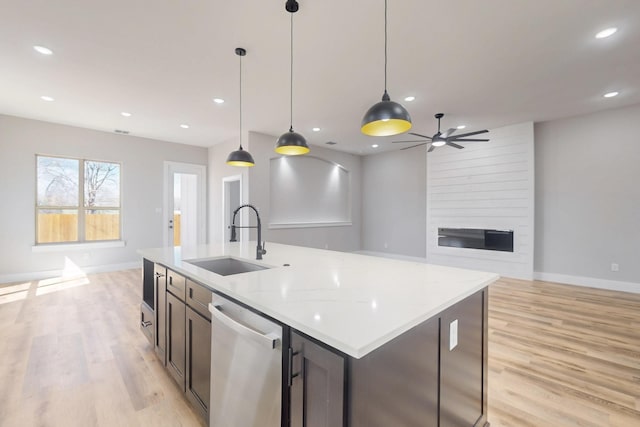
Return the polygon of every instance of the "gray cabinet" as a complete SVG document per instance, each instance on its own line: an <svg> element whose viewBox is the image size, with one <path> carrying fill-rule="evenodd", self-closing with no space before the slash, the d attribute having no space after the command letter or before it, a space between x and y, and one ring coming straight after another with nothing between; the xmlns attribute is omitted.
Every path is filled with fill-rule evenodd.
<svg viewBox="0 0 640 427"><path fill-rule="evenodd" d="M193 406L205 420L209 420L208 413L210 402L211 353L211 322L199 314L190 307L186 307L186 394Z"/></svg>
<svg viewBox="0 0 640 427"><path fill-rule="evenodd" d="M291 365L293 377L290 393L290 411L291 427L383 427L392 426L415 427L481 427L487 425L487 288L455 304L440 314L419 324L360 359L351 358L295 333L291 333Z"/></svg>
<svg viewBox="0 0 640 427"><path fill-rule="evenodd" d="M156 325L155 334L155 350L159 358L164 366L166 363L166 353L165 355L166 346L166 268L159 264L154 264L154 270L155 290L154 294L155 302L155 321Z"/></svg>
<svg viewBox="0 0 640 427"><path fill-rule="evenodd" d="M486 318L485 312L486 306L487 288L463 300L444 311L441 316L441 323L440 400L440 427L483 426L486 422L486 414L487 410L486 401L486 357L487 347Z"/></svg>
<svg viewBox="0 0 640 427"><path fill-rule="evenodd" d="M292 358L292 370L293 376L290 390L291 396L291 427L337 427L345 425L344 409L345 387L345 359L332 351L292 331L291 336Z"/></svg>
<svg viewBox="0 0 640 427"><path fill-rule="evenodd" d="M186 352L186 339L185 335L186 321L186 308L185 303L170 293L166 293L166 365L171 375L183 391L185 390Z"/></svg>
<svg viewBox="0 0 640 427"><path fill-rule="evenodd" d="M360 359L349 359L350 427L387 427L392 426L415 427L438 427L438 405L439 319L435 317L420 324Z"/></svg>

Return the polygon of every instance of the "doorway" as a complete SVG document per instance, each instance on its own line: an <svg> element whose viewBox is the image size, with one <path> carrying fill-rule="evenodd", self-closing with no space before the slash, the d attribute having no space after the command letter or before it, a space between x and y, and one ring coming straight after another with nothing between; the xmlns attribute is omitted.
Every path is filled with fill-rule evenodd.
<svg viewBox="0 0 640 427"><path fill-rule="evenodd" d="M164 209L163 222L165 229L163 241L165 246L191 246L206 243L206 211L205 207L206 197L206 166L173 162L165 162L164 193Z"/></svg>

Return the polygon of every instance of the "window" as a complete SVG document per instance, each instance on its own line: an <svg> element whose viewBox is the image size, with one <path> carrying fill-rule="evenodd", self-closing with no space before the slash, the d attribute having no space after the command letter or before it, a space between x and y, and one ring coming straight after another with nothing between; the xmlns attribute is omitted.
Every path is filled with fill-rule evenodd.
<svg viewBox="0 0 640 427"><path fill-rule="evenodd" d="M119 240L121 232L120 209L120 179L121 167L119 163L36 155L37 166L36 235L36 244L72 242L85 242Z"/></svg>

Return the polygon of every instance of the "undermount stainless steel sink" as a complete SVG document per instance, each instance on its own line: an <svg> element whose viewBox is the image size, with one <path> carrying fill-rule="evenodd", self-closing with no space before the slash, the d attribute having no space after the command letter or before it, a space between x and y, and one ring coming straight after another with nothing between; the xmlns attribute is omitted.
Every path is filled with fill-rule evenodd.
<svg viewBox="0 0 640 427"><path fill-rule="evenodd" d="M267 266L252 263L225 256L224 258L209 258L186 260L184 262L191 264L217 274L224 276L257 271L272 268Z"/></svg>

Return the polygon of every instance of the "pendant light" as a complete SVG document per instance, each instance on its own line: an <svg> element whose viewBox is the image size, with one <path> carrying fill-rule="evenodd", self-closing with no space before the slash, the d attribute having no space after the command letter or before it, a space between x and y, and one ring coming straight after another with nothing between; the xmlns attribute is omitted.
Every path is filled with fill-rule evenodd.
<svg viewBox="0 0 640 427"><path fill-rule="evenodd" d="M372 136L386 136L395 135L406 132L412 128L411 119L409 113L401 104L391 101L387 91L387 0L385 0L385 34L384 79L385 90L381 101L372 106L366 113L362 121L361 128L362 133Z"/></svg>
<svg viewBox="0 0 640 427"><path fill-rule="evenodd" d="M285 8L291 15L290 34L290 129L278 138L275 149L276 153L287 155L300 155L308 153L310 150L305 139L301 134L294 132L292 124L293 118L293 14L298 11L299 5L297 1L293 0L287 0Z"/></svg>
<svg viewBox="0 0 640 427"><path fill-rule="evenodd" d="M239 105L240 141L239 149L229 154L226 162L228 165L240 167L251 167L255 165L255 163L250 153L242 148L242 57L246 55L246 50L242 48L235 48L235 53L240 57L240 88Z"/></svg>

